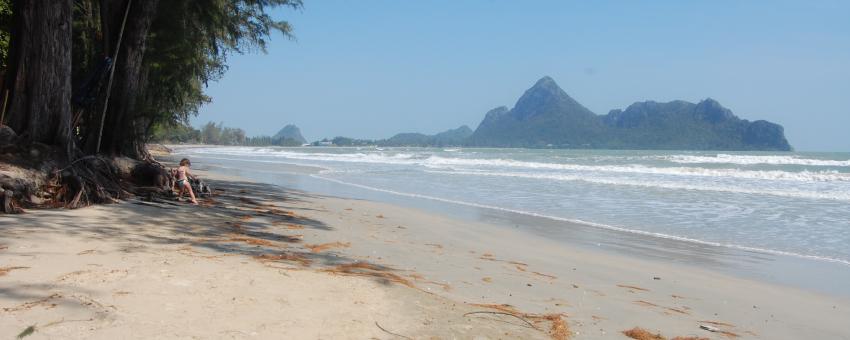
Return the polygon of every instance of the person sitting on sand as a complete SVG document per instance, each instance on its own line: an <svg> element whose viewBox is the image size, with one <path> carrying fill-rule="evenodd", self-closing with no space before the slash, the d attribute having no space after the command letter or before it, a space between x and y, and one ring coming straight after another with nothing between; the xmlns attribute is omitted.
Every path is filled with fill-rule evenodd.
<svg viewBox="0 0 850 340"><path fill-rule="evenodd" d="M181 200L183 195L184 191L188 191L192 203L196 205L198 204L189 180L190 175L189 170L191 164L189 159L185 158L180 161L180 165L176 171L176 184L179 188L178 200Z"/></svg>

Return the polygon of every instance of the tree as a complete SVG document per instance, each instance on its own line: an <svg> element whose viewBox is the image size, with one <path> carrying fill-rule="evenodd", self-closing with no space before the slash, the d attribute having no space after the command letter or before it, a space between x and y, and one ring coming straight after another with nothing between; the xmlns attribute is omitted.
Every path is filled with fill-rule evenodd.
<svg viewBox="0 0 850 340"><path fill-rule="evenodd" d="M264 51L267 39L274 30L288 37L291 33L291 27L287 22L274 20L267 12L267 8L280 7L300 8L301 0L173 0L159 2L159 6L152 10L156 15L150 23L146 41L129 40L127 48L142 52L144 59L139 68L129 67L121 81L127 86L116 86L114 95L121 96L120 107L108 110L107 130L112 133L108 146L109 153L126 155L139 158L144 157L143 144L155 124L185 123L209 98L203 94L203 88L208 81L219 79L226 69L226 58L231 53L241 53L253 50ZM138 21L150 19L148 11L131 16ZM119 57L116 71L121 70L122 61Z"/></svg>
<svg viewBox="0 0 850 340"><path fill-rule="evenodd" d="M11 90L8 124L28 142L37 142L60 147L64 152L65 157L71 159L75 146L71 132L71 40L71 14L72 0L38 1L17 0L13 2L14 17L9 52L9 66L7 87Z"/></svg>

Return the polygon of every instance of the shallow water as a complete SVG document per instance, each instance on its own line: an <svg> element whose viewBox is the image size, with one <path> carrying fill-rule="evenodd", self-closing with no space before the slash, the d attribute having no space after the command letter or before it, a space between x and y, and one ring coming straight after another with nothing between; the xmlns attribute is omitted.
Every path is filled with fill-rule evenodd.
<svg viewBox="0 0 850 340"><path fill-rule="evenodd" d="M361 189L463 205L492 209L561 221L576 222L592 227L707 245L793 256L850 265L850 153L760 153L651 151L486 149L358 148L195 147L178 149L178 153L220 161L265 163L267 169L275 170L274 164L297 164L321 167L312 177ZM559 228L557 222L548 228Z"/></svg>

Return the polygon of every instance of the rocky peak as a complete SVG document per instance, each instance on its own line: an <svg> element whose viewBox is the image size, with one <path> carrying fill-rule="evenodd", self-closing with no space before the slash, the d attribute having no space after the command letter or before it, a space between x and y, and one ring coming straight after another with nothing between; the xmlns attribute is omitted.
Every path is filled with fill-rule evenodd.
<svg viewBox="0 0 850 340"><path fill-rule="evenodd" d="M696 105L694 109L694 114L701 119L714 123L718 123L735 118L735 117L731 110L724 107L717 101L711 98L707 98Z"/></svg>
<svg viewBox="0 0 850 340"><path fill-rule="evenodd" d="M286 139L291 139L297 141L301 143L306 143L306 139L302 135L300 130L297 126L290 124L285 126L273 136L273 138Z"/></svg>
<svg viewBox="0 0 850 340"><path fill-rule="evenodd" d="M551 77L544 76L522 95L517 102L512 111L514 117L520 120L525 120L540 114L559 112L570 114L590 115L594 114L584 107L572 98L563 90L558 85Z"/></svg>

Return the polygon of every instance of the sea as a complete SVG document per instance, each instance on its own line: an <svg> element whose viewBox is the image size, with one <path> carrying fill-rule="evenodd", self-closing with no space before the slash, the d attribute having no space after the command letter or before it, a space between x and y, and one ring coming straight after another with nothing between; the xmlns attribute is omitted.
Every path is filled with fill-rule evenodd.
<svg viewBox="0 0 850 340"><path fill-rule="evenodd" d="M175 153L222 167L249 169L267 173L263 180L284 164L313 167L319 170L301 176L328 184L322 187L349 188L338 192L379 192L387 200L400 199L439 202L445 205L462 206L527 216L550 221L545 227L551 234L578 225L584 228L686 243L711 248L733 249L758 254L769 254L834 264L850 273L850 153L573 150L558 149L318 147L194 147L177 147ZM290 180L285 185L304 183Z"/></svg>

